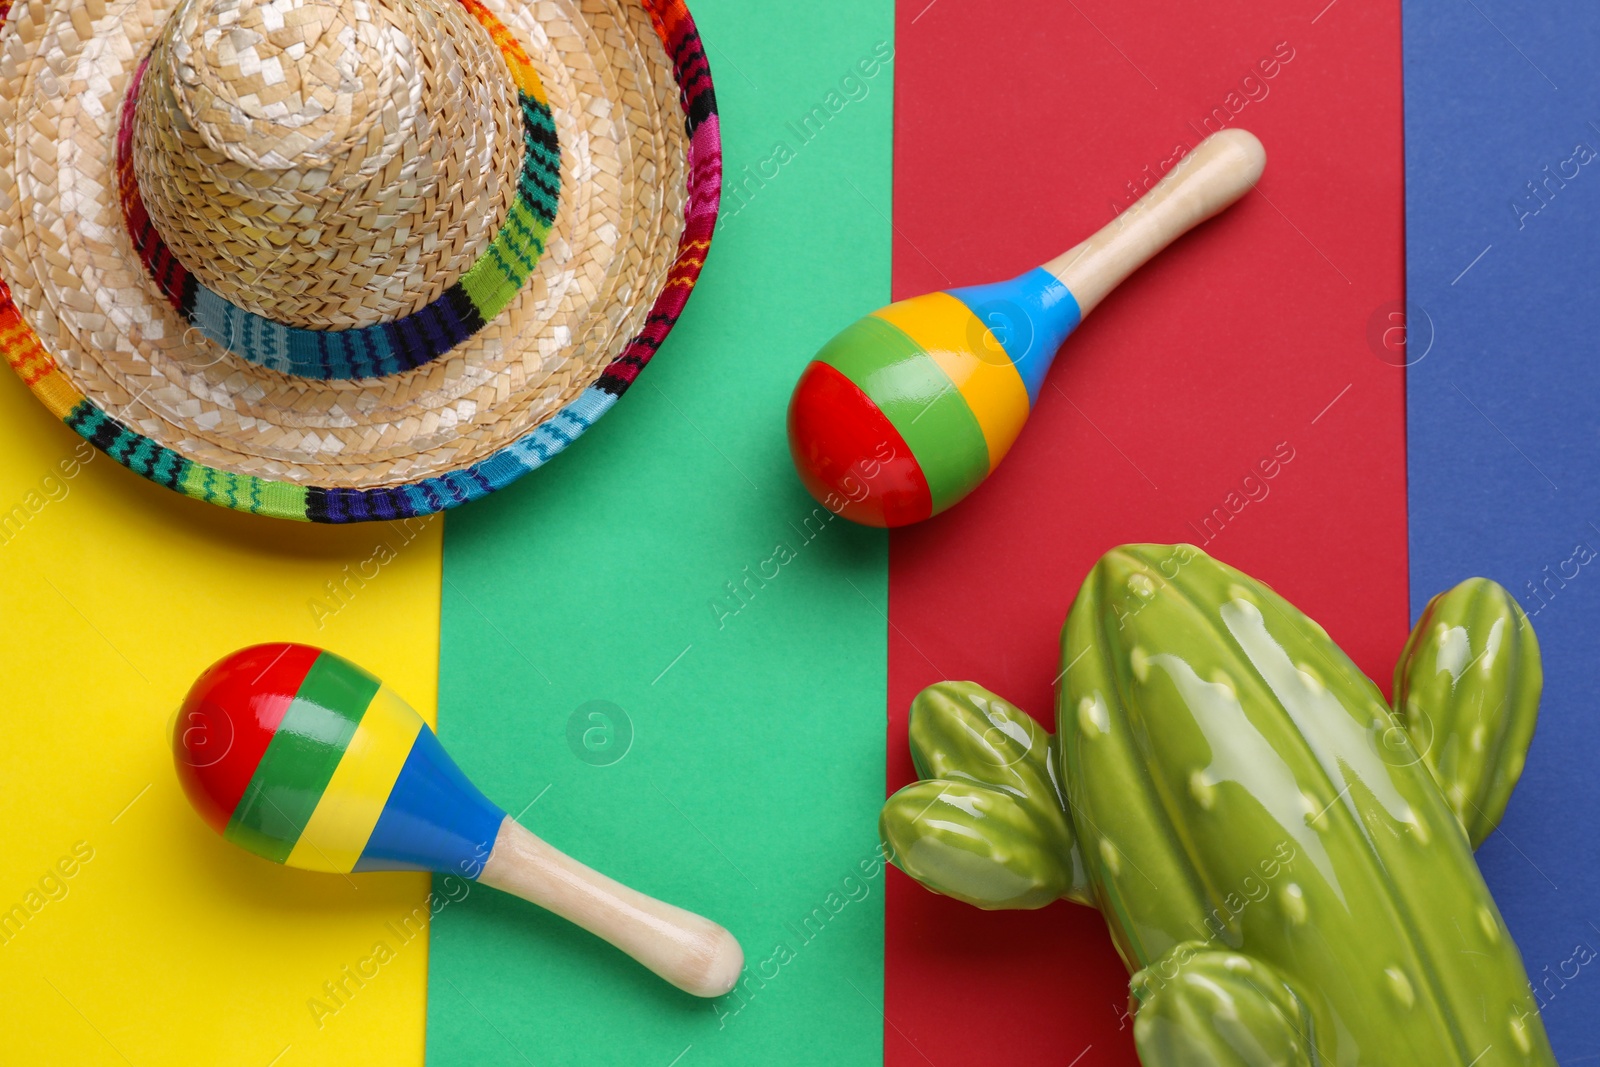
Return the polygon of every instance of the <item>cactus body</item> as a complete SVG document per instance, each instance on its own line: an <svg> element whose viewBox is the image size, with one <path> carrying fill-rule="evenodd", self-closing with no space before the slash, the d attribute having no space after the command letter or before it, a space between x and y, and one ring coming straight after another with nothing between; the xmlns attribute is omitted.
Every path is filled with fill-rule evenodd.
<svg viewBox="0 0 1600 1067"><path fill-rule="evenodd" d="M1530 621L1508 591L1489 579L1472 578L1433 598L1425 608L1397 664L1394 681L1394 708L1476 849L1498 825L1523 766L1523 757L1533 732L1542 684L1542 664Z"/></svg>

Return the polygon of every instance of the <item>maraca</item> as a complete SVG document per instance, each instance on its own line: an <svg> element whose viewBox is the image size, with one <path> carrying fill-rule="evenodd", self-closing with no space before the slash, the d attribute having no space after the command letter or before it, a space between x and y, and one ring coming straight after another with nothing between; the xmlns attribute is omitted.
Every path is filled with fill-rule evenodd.
<svg viewBox="0 0 1600 1067"><path fill-rule="evenodd" d="M706 919L632 890L571 859L530 832L485 798L454 764L422 717L377 678L335 654L299 644L267 644L238 651L209 668L191 688L174 728L173 745L179 777L193 806L224 838L272 861L319 871L429 870L453 873L525 898L597 934L682 990L707 998L730 990L741 972L743 952L729 931Z"/></svg>
<svg viewBox="0 0 1600 1067"><path fill-rule="evenodd" d="M793 460L807 490L829 509L861 524L895 527L923 520L956 504L993 471L1015 440L1038 398L1047 372L1062 341L1112 289L1183 233L1232 204L1253 186L1264 168L1265 152L1253 134L1233 128L1208 137L1150 191L1097 234L1042 266L1008 281L934 293L894 303L854 323L828 342L801 374L788 409L788 435Z"/></svg>

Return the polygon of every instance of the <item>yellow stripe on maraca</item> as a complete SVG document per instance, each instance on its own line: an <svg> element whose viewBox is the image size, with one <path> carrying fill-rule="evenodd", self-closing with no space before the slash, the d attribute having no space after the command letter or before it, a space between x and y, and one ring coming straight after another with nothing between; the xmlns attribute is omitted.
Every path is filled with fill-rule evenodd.
<svg viewBox="0 0 1600 1067"><path fill-rule="evenodd" d="M351 871L363 852L423 724L417 713L388 687L382 685L371 700L309 820L286 861L289 866L342 873Z"/></svg>
<svg viewBox="0 0 1600 1067"><path fill-rule="evenodd" d="M997 466L1018 436L1030 412L1027 388L1003 345L964 303L946 292L936 292L889 305L873 313L898 328L917 343L950 379L977 420L987 447L990 472Z"/></svg>

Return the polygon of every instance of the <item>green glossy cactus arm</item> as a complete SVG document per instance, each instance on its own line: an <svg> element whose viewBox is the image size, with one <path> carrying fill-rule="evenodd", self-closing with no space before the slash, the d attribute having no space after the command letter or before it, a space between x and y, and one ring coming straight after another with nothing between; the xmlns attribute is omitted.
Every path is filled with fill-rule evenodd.
<svg viewBox="0 0 1600 1067"><path fill-rule="evenodd" d="M1476 849L1497 827L1523 766L1536 721L1542 683L1541 655L1531 623L1509 592L1490 579L1472 578L1433 598L1424 610L1407 643L1395 671L1393 708Z"/></svg>
<svg viewBox="0 0 1600 1067"><path fill-rule="evenodd" d="M1072 888L1072 861L1055 852L1025 805L1006 793L967 781L924 780L900 790L886 803L880 818L880 832L894 863L928 889L987 910L1040 908L1068 894Z"/></svg>
<svg viewBox="0 0 1600 1067"><path fill-rule="evenodd" d="M1086 904L1090 897L1072 823L1065 810L1050 753L1051 735L1021 710L972 682L941 682L919 693L911 708L910 736L913 761L924 779L899 791L886 802L880 818L880 834L895 864L929 889L986 909L1040 908L1064 896Z"/></svg>
<svg viewBox="0 0 1600 1067"><path fill-rule="evenodd" d="M1133 975L1129 990L1136 1007L1134 1035L1142 1067L1312 1067L1323 1059L1316 1053L1310 1016L1300 996L1274 967L1242 953L1212 948L1206 943L1191 941L1178 944L1165 956Z"/></svg>

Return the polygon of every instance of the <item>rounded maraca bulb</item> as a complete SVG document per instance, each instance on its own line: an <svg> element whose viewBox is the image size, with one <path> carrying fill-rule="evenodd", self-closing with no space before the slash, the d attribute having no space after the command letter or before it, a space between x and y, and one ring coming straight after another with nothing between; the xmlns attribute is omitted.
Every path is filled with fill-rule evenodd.
<svg viewBox="0 0 1600 1067"><path fill-rule="evenodd" d="M193 806L224 838L272 861L319 871L436 870L476 877L489 856L506 814L486 799L457 768L422 717L376 677L335 654L304 645L283 643L244 648L213 665L193 685L174 724L173 745L177 773Z"/></svg>
<svg viewBox="0 0 1600 1067"><path fill-rule="evenodd" d="M827 344L801 374L788 409L788 438L795 466L808 491L831 511L864 525L897 527L939 514L966 496L995 468L1013 444L1038 396L1058 346L1108 292L1181 234L1230 205L1254 185L1266 162L1261 142L1244 130L1231 129L1212 135L1185 156L1152 190L1098 233L1043 266L1005 282L939 292L895 303L852 324Z"/></svg>
<svg viewBox="0 0 1600 1067"><path fill-rule="evenodd" d="M915 523L945 510L970 493L998 465L1021 431L1058 347L1081 319L1077 300L1058 279L1041 267L1006 282L933 293L894 303L852 324L825 345L801 376L788 409L790 452L806 489L829 509L861 524L892 527Z"/></svg>

